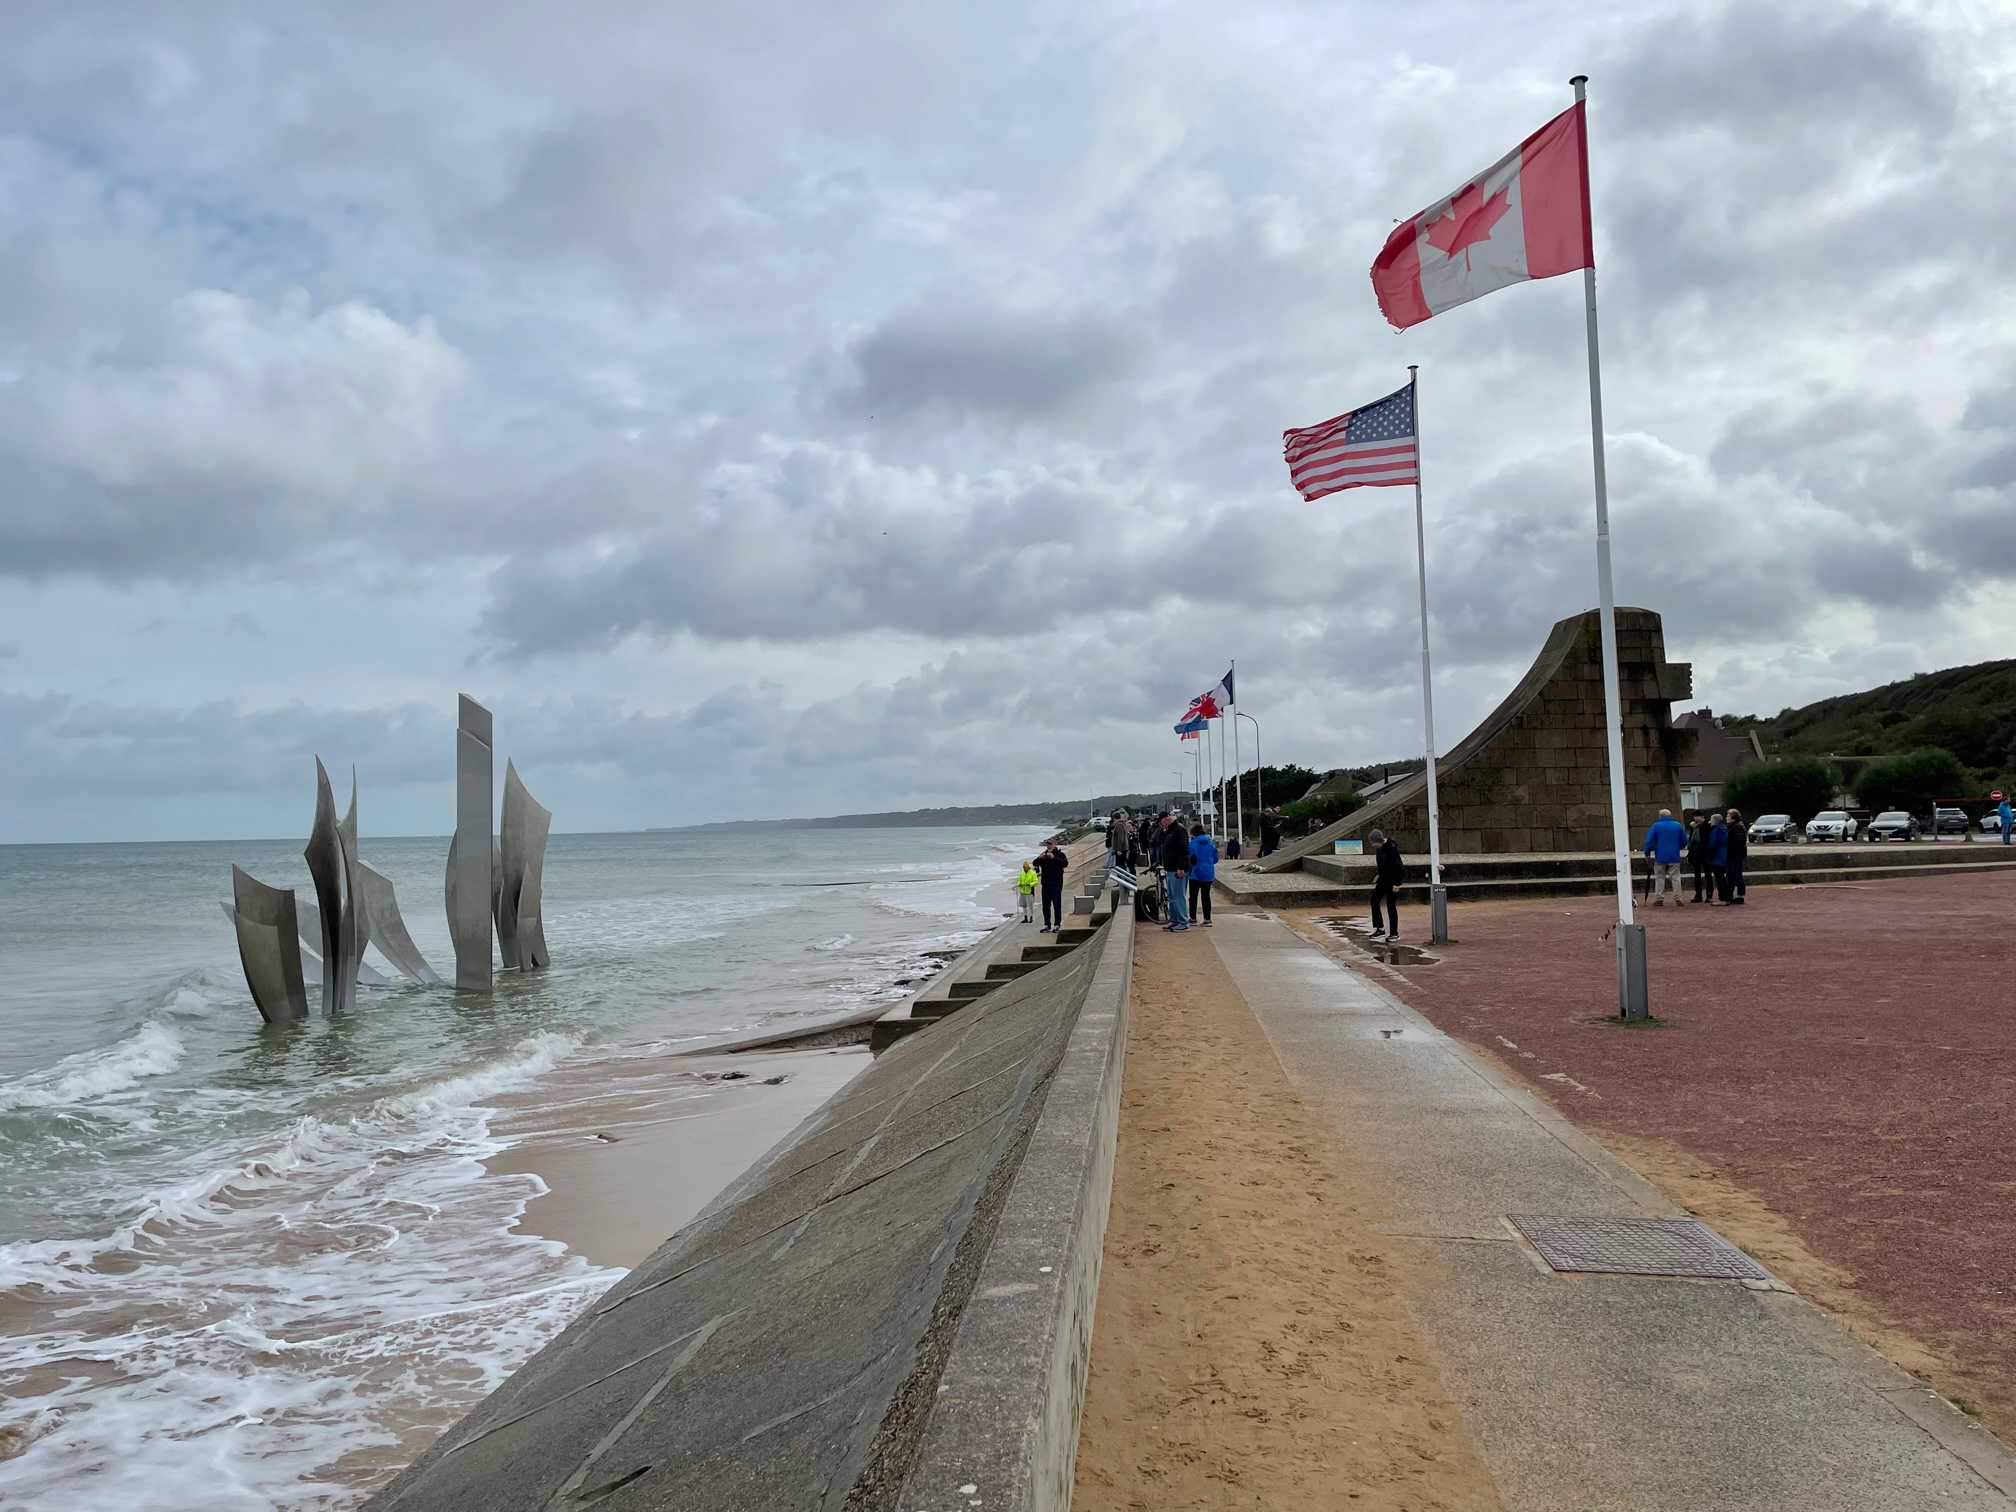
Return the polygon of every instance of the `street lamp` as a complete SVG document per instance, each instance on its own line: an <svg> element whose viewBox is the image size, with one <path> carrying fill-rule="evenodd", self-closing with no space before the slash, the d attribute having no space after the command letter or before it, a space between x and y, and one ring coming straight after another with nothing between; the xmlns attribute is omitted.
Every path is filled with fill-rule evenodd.
<svg viewBox="0 0 2016 1512"><path fill-rule="evenodd" d="M1256 807L1261 815L1264 825L1264 764L1261 758L1260 735L1259 721L1251 715L1235 711L1235 718L1246 720L1253 725L1256 765ZM1240 839L1243 848L1244 840L1242 816Z"/></svg>

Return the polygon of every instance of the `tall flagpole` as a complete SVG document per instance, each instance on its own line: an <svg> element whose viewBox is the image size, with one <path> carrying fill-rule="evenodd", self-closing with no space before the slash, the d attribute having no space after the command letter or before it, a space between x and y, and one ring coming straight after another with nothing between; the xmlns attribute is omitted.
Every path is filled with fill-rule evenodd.
<svg viewBox="0 0 2016 1512"><path fill-rule="evenodd" d="M1243 768L1236 709L1236 660L1230 663L1228 679L1235 696L1228 701L1229 706L1228 721L1232 727L1234 757L1233 762L1233 796L1236 819L1235 837L1243 849L1244 840L1243 827Z"/></svg>
<svg viewBox="0 0 2016 1512"><path fill-rule="evenodd" d="M1618 904L1618 976L1620 1017L1643 1018L1648 1010L1643 926L1635 923L1617 643L1600 370L1595 271L1593 257L1584 267L1586 318L1596 522L1596 546L1608 757ZM1577 117L1582 149L1584 214L1594 220L1589 197L1586 110ZM1570 80L1577 105L1585 103L1587 76L1579 74Z"/></svg>
<svg viewBox="0 0 2016 1512"><path fill-rule="evenodd" d="M1437 751L1433 720L1432 682L1425 558L1425 532L1420 452L1421 448L1418 365L1409 365L1411 395L1417 454L1415 489L1417 552L1417 574L1421 629L1421 652L1430 868L1430 944L1447 943L1447 906L1439 846L1439 805L1437 787Z"/></svg>

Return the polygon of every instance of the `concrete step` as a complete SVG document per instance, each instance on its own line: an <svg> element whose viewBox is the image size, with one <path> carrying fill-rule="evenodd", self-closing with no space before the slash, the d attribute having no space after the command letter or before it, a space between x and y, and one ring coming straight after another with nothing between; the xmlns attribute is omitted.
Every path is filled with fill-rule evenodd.
<svg viewBox="0 0 2016 1512"><path fill-rule="evenodd" d="M1040 969L1043 963L1032 961L1004 961L990 964L986 969L986 977L998 980L1010 980Z"/></svg>
<svg viewBox="0 0 2016 1512"><path fill-rule="evenodd" d="M1024 946L1022 955L1024 962L1042 964L1068 954L1076 946L1069 944L1041 943Z"/></svg>
<svg viewBox="0 0 2016 1512"><path fill-rule="evenodd" d="M947 995L950 999L969 1001L986 995L1004 984L1000 979L983 978L956 981L949 983L947 989Z"/></svg>
<svg viewBox="0 0 2016 1512"><path fill-rule="evenodd" d="M1053 943L1074 947L1091 939L1098 932L1094 927L1073 923L1062 928L1054 937Z"/></svg>
<svg viewBox="0 0 2016 1512"><path fill-rule="evenodd" d="M871 1054L879 1054L901 1039L930 1027L936 1019L914 1017L907 1019L899 1018L876 1020L871 1027L870 1044Z"/></svg>
<svg viewBox="0 0 2016 1512"><path fill-rule="evenodd" d="M974 1000L967 998L933 998L914 1000L910 1008L911 1017L935 1021L956 1012Z"/></svg>
<svg viewBox="0 0 2016 1512"><path fill-rule="evenodd" d="M1968 873L2016 871L2016 861L1953 861L1945 864L1916 862L1902 865L1827 866L1808 868L1746 869L1745 879L1748 886L1796 885L1903 880L1919 877ZM1449 881L1445 883L1450 902L1541 897L1587 896L1611 893L1617 884L1614 870L1573 876L1532 877L1477 881ZM1269 906L1365 906L1373 891L1372 885L1337 885L1312 894L1308 903L1290 904L1272 892L1264 899ZM1404 882L1398 891L1401 902L1425 906L1429 898L1426 880ZM1683 874L1682 884L1691 894L1691 874ZM1638 891L1644 893L1643 872L1637 878Z"/></svg>

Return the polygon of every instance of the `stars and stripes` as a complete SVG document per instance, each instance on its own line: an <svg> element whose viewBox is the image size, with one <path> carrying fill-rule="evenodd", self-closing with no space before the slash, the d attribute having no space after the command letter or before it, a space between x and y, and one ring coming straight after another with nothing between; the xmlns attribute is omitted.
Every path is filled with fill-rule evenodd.
<svg viewBox="0 0 2016 1512"><path fill-rule="evenodd" d="M1284 456L1293 483L1306 501L1353 487L1411 484L1419 481L1418 441L1415 429L1414 389L1412 383L1380 400L1317 425L1284 431Z"/></svg>

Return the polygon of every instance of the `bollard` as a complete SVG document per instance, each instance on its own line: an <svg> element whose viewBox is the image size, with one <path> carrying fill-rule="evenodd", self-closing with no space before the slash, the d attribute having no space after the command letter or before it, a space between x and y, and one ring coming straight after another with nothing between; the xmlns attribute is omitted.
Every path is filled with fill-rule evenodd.
<svg viewBox="0 0 2016 1512"><path fill-rule="evenodd" d="M1633 923L1618 925L1617 953L1620 1017L1628 1021L1645 1019L1649 1014L1646 925Z"/></svg>
<svg viewBox="0 0 2016 1512"><path fill-rule="evenodd" d="M1446 944L1448 940L1447 899L1446 885L1434 882L1430 888L1430 926L1429 943L1436 945Z"/></svg>

